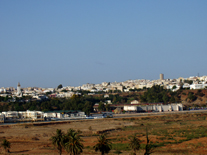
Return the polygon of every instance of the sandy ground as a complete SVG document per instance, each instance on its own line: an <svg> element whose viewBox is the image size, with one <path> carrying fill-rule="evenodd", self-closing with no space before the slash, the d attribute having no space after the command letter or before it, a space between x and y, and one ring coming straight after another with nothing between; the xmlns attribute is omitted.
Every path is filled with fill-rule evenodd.
<svg viewBox="0 0 207 155"><path fill-rule="evenodd" d="M96 153L91 147L96 144L97 139L97 131L100 131L108 129L118 129L124 126L130 126L137 125L132 121L123 120L117 121L117 119L99 119L97 120L71 121L63 124L51 124L39 126L36 126L35 123L26 124L8 125L9 126L4 125L0 126L0 140L6 139L11 142L10 154L17 154L21 155L32 154L47 154L58 155L57 151L52 144L50 140L51 136L55 135L56 129L60 129L64 132L67 132L68 129L71 128L82 131L83 137L81 138L85 141L83 143L85 147L82 154L84 155L89 154L101 154L98 152ZM178 144L174 144L158 148L152 155L157 155L161 154L165 155L180 154L207 154L207 138L205 137L203 138L195 139ZM117 135L121 135L125 136L133 134L132 131L113 130L108 132L112 138L116 138ZM122 151L122 155L129 155L132 153L129 151ZM144 155L144 150L140 150L137 154ZM109 154L110 155L115 154L113 149ZM155 139L156 142L156 137L150 136L151 140ZM145 141L145 135L140 139ZM3 154L3 148L1 148L1 154ZM127 141L123 141L122 143L127 143ZM63 151L63 154L67 154L67 153ZM91 134L96 134L95 136L93 135ZM91 127L91 130L88 128Z"/></svg>
<svg viewBox="0 0 207 155"><path fill-rule="evenodd" d="M42 126L35 126L31 124L24 124L5 126L0 126L0 139L4 139L5 138L9 141L11 142L11 146L10 150L11 154L58 154L56 150L52 144L51 143L50 138L55 134L56 130L56 129L60 129L64 132L68 132L66 131L70 128L72 128L76 130L80 130L86 134L87 136L87 133L90 135L96 132L96 131L115 128L119 126L120 126L112 120L106 120L101 119L103 120L95 120L75 121L71 121L67 123L63 124L44 125ZM84 146L89 145L87 146L94 145L97 138L93 136L93 137L88 136L89 137L83 137L84 142ZM125 123L125 125L129 125L132 123L128 122L130 123ZM91 126L92 130L89 130L89 126ZM96 154L92 150L92 154Z"/></svg>

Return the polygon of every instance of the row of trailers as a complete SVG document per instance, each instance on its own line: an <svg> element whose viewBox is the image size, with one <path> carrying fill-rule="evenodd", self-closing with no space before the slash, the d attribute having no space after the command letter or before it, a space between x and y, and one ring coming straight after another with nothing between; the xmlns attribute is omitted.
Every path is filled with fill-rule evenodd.
<svg viewBox="0 0 207 155"><path fill-rule="evenodd" d="M164 105L162 104L157 104L141 105L124 105L123 111L124 109L124 111L133 112L160 112L175 111L183 111L183 105L180 103L175 103L173 104Z"/></svg>

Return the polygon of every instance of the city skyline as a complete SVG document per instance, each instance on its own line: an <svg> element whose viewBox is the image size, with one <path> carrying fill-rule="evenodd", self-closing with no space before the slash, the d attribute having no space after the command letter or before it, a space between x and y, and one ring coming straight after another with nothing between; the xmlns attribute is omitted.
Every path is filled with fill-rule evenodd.
<svg viewBox="0 0 207 155"><path fill-rule="evenodd" d="M60 83L64 86L78 86L86 83L117 82L125 81L129 79L159 79L159 74L163 73L165 79L183 77L202 75L206 75L205 63L207 44L207 20L207 1L203 0L197 1L190 0L178 1L125 1L121 0L107 1L97 1L93 0L89 2L81 0L82 1L29 1L24 0L20 1L0 1L0 18L1 22L0 29L0 43L1 65L0 70L1 74L0 87L15 87L19 81L23 87L57 87Z"/></svg>
<svg viewBox="0 0 207 155"><path fill-rule="evenodd" d="M30 88L28 87L35 88L33 87L42 88L56 88L60 85L62 85L63 89L65 87L76 87L76 88L81 86L89 84L89 85L93 84L96 85L104 83L121 83L129 81L144 81L142 80L150 82L155 81L169 81L176 80L180 79L193 80L193 79L198 77L204 79L206 77L207 79L207 76L205 75L199 76L199 72L197 76L182 77L180 76L177 78L164 78L165 75L162 73L160 73L159 76L159 78L155 79L129 79L122 81L103 81L99 83L95 83L93 82L89 83L89 82L77 85L64 85L61 83L60 82L57 86L53 87L49 87L35 86L24 86L21 88ZM18 90L18 86L20 90L21 86L19 81L16 86L3 87L0 87L1 88L7 88L11 87L16 88L17 86L17 90Z"/></svg>

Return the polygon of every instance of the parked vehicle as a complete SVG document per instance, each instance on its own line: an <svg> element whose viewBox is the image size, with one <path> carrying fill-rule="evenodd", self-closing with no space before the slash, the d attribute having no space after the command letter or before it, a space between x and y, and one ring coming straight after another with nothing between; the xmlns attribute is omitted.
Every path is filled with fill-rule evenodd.
<svg viewBox="0 0 207 155"><path fill-rule="evenodd" d="M109 112L105 113L103 113L103 117L106 118L113 118L113 114Z"/></svg>

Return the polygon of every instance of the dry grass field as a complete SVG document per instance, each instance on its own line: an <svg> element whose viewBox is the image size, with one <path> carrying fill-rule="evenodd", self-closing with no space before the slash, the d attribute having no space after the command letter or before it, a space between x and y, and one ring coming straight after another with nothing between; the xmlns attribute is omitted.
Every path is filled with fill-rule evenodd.
<svg viewBox="0 0 207 155"><path fill-rule="evenodd" d="M59 154L50 141L51 136L55 134L57 128L66 132L70 128L81 131L84 146L83 155L92 154L100 154L99 152L95 152L92 147L96 144L98 135L101 133L106 133L111 142L113 147L109 154L110 155L115 154L115 150L120 150L122 155L130 155L132 151L128 148L129 137L135 134L141 139L141 149L137 154L143 155L146 142L146 126L148 129L149 137L150 141L153 146L153 151L152 155L178 155L183 154L187 155L200 154L207 154L207 114L202 113L198 114L183 114L156 116L125 118L111 118L94 120L72 121L63 122L58 124L54 123L48 124L34 123L10 125L0 125L0 140L6 139L11 142L10 154L17 154L21 155L32 154ZM64 150L62 154L68 154ZM3 155L3 148L1 148L2 152Z"/></svg>

